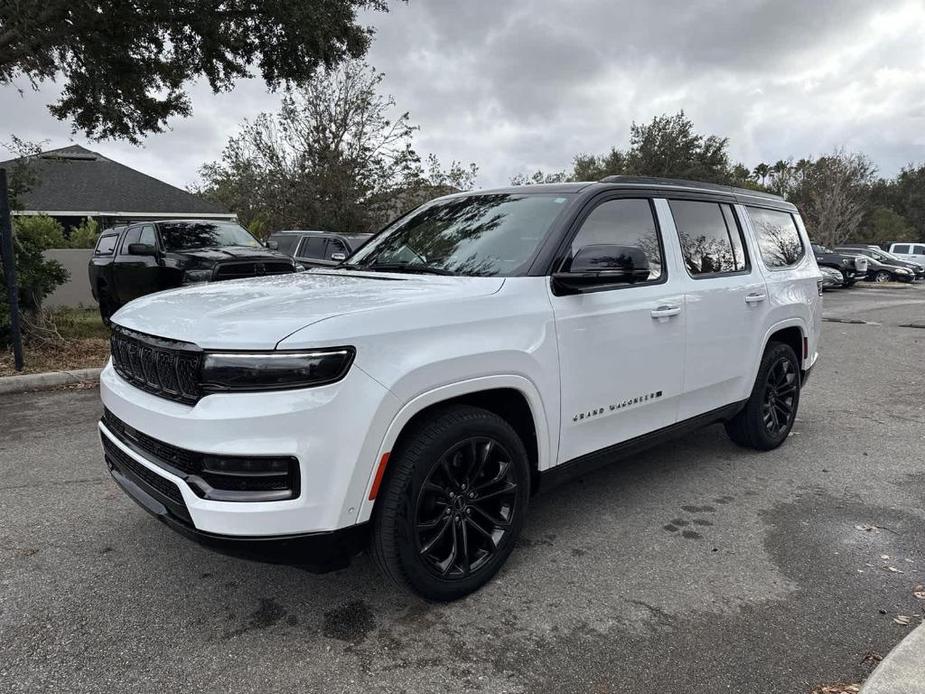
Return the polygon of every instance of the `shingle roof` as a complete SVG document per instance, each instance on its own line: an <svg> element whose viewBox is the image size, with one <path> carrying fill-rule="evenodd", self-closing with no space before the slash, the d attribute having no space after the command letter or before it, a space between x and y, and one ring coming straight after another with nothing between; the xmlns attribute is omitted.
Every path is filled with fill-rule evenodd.
<svg viewBox="0 0 925 694"><path fill-rule="evenodd" d="M73 145L29 157L29 165L39 180L19 199L23 209L50 213L73 212L102 212L188 214L192 216L206 214L228 214L227 209L216 203L206 200L77 145ZM0 163L0 167L7 167L9 177L15 176L16 159Z"/></svg>

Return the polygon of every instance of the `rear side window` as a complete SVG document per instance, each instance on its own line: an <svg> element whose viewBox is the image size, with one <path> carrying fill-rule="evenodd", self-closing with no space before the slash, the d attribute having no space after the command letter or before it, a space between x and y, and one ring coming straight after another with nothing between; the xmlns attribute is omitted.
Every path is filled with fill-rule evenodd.
<svg viewBox="0 0 925 694"><path fill-rule="evenodd" d="M901 254L910 254L910 247L908 244L902 245L904 244L897 244L892 247L891 252Z"/></svg>
<svg viewBox="0 0 925 694"><path fill-rule="evenodd" d="M95 255L112 255L114 251L118 238L116 234L101 236L97 244L95 251Z"/></svg>
<svg viewBox="0 0 925 694"><path fill-rule="evenodd" d="M594 209L586 219L572 242L570 255L563 269L567 270L575 253L583 247L597 245L612 245L634 247L641 249L646 255L649 267L648 281L654 281L662 278L662 251L651 205L648 199L619 199L604 202Z"/></svg>
<svg viewBox="0 0 925 694"><path fill-rule="evenodd" d="M912 253L914 254L921 255L925 255L925 245L914 245L913 248Z"/></svg>
<svg viewBox="0 0 925 694"><path fill-rule="evenodd" d="M746 257L740 231L730 205L701 201L670 200L669 204L679 235L686 268L692 277L735 273L747 270Z"/></svg>
<svg viewBox="0 0 925 694"><path fill-rule="evenodd" d="M795 221L792 214L781 211L755 207L747 207L748 214L752 223L762 258L766 266L771 269L787 267L794 265L802 259L804 255L803 244Z"/></svg>

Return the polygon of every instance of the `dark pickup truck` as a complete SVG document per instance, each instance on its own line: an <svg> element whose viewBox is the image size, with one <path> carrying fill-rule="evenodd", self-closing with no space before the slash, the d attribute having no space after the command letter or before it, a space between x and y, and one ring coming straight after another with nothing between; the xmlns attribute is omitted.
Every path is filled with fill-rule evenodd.
<svg viewBox="0 0 925 694"><path fill-rule="evenodd" d="M133 299L151 293L190 284L248 277L292 273L297 267L292 258L263 245L241 226L233 222L201 220L170 220L139 223L102 231L89 264L89 278L93 295L98 302L102 318L107 323L114 312Z"/></svg>
<svg viewBox="0 0 925 694"><path fill-rule="evenodd" d="M867 265L865 261L861 261L862 268L858 266L858 259L852 256L839 253L819 244L812 244L812 248L819 266L830 267L840 272L842 276L842 286L849 287L859 280L865 279L867 275Z"/></svg>

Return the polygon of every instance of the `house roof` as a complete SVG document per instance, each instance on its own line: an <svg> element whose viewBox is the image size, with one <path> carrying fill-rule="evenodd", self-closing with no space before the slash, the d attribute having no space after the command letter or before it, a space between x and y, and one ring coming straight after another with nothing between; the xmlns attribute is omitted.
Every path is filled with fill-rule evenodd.
<svg viewBox="0 0 925 694"><path fill-rule="evenodd" d="M62 215L104 215L109 214L127 216L233 216L222 206L140 172L78 145L72 145L28 157L28 166L36 174L37 182L26 192L20 196L20 204L26 212L37 212ZM14 177L18 160L0 161L0 168L7 167L9 177Z"/></svg>

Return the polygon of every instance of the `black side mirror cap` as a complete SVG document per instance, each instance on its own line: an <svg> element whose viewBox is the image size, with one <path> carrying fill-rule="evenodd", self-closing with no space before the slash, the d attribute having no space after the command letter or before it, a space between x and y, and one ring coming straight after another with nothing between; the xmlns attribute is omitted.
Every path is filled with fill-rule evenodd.
<svg viewBox="0 0 925 694"><path fill-rule="evenodd" d="M627 284L646 281L650 273L648 260L644 251L638 247L600 244L582 247L575 255L570 262L568 271L553 273L552 278L554 292L558 295L579 293L590 287L606 285Z"/></svg>
<svg viewBox="0 0 925 694"><path fill-rule="evenodd" d="M139 243L131 243L128 247L128 252L130 255L143 256L157 256L157 250L155 246L149 244Z"/></svg>
<svg viewBox="0 0 925 694"><path fill-rule="evenodd" d="M271 250L278 250L279 246L278 241L277 241L270 240L265 242L266 249L267 248Z"/></svg>

